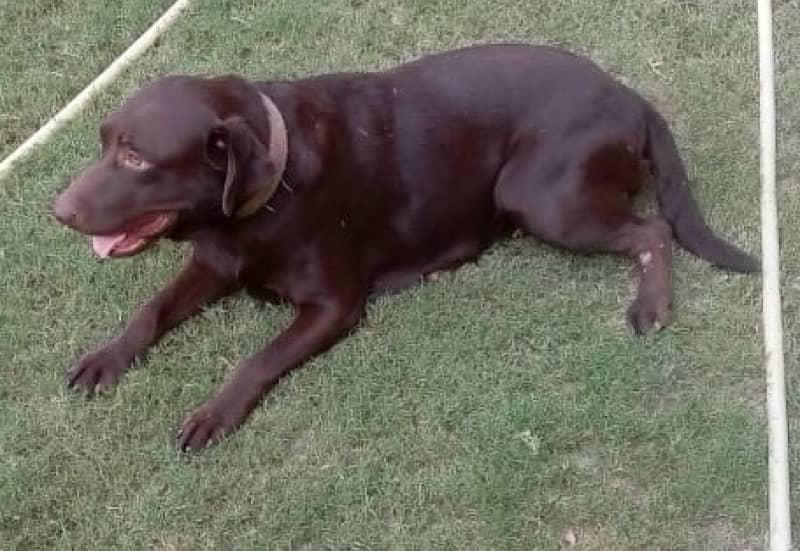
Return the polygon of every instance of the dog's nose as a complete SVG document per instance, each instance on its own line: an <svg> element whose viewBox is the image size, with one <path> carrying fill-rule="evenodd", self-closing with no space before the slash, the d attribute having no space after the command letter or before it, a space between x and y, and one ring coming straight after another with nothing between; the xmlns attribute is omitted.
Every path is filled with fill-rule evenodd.
<svg viewBox="0 0 800 551"><path fill-rule="evenodd" d="M52 206L53 213L57 220L66 225L72 226L76 223L78 215L78 210L76 205L67 195L63 193L57 197Z"/></svg>

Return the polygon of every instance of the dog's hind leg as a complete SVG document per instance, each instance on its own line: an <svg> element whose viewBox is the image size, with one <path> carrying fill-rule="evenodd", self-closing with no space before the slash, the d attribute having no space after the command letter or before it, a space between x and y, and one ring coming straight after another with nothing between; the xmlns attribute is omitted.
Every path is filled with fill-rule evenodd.
<svg viewBox="0 0 800 551"><path fill-rule="evenodd" d="M496 208L521 229L550 244L576 251L591 253L604 252L624 254L634 259L638 268L639 280L638 295L628 309L627 318L636 334L643 334L652 329L659 329L669 323L671 311L671 232L669 224L659 216L640 218L632 212L631 196L638 190L645 175L640 158L625 143L613 143L585 149L582 155L575 155L576 147L566 147L561 151L537 149L533 142L519 144L499 174L494 193Z"/></svg>

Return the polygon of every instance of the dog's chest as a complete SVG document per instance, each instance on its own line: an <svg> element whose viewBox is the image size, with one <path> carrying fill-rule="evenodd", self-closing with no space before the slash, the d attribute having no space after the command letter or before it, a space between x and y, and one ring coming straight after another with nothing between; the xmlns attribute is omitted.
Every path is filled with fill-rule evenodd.
<svg viewBox="0 0 800 551"><path fill-rule="evenodd" d="M241 258L238 275L238 279L247 292L256 297L272 301L281 300L291 299L291 287L289 283L288 270L286 266L281 266L271 258L252 255Z"/></svg>

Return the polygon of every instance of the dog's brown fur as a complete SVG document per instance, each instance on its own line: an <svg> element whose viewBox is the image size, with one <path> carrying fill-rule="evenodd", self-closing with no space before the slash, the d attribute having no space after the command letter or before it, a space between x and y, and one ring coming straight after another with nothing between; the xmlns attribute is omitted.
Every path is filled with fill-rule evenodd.
<svg viewBox="0 0 800 551"><path fill-rule="evenodd" d="M93 391L111 387L145 350L171 328L216 299L245 288L258 295L290 301L297 309L294 321L262 350L242 363L220 390L187 419L178 437L182 449L199 449L239 426L281 376L340 340L359 322L370 293L406 286L437 270L451 268L476 257L495 240L517 228L551 244L582 252L613 252L630 256L639 268L639 292L628 311L628 320L637 334L668 324L671 309L670 266L672 237L690 251L722 267L742 272L757 269L754 259L715 236L704 223L687 186L687 176L666 123L646 101L586 60L556 49L512 44L469 48L422 58L385 72L329 75L282 82L252 82L233 76L215 78L167 77L145 87L102 125L103 154L58 197L53 208L59 221L90 235L114 234L150 213L163 214L163 227L132 248L131 255L162 236L192 242L192 255L176 279L142 307L116 339L79 360L68 375L70 385ZM259 94L271 97L288 129L288 166L281 172L270 148L277 132ZM632 214L631 199L647 176L651 166L661 214L644 219ZM268 204L246 217L232 215L263 181L281 182Z"/></svg>

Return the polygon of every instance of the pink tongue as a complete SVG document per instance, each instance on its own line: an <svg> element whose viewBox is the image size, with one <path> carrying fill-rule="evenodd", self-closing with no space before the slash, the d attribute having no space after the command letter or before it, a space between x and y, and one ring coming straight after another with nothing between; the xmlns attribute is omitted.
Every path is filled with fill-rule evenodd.
<svg viewBox="0 0 800 551"><path fill-rule="evenodd" d="M122 233L117 235L105 236L93 236L92 240L93 250L99 257L104 258L109 257L114 248L127 237L127 234Z"/></svg>

